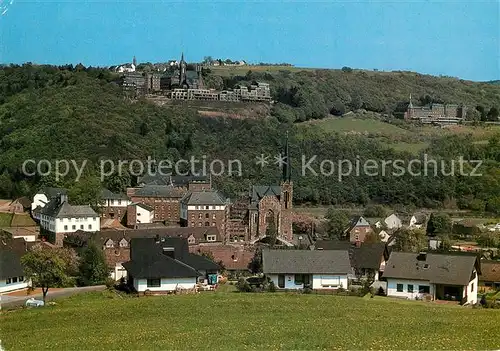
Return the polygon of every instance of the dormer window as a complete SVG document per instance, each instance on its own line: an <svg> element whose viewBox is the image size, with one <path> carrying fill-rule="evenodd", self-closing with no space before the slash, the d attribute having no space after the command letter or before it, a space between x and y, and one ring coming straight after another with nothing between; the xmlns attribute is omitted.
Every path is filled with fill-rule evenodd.
<svg viewBox="0 0 500 351"><path fill-rule="evenodd" d="M106 243L106 248L112 248L114 247L114 243L110 238Z"/></svg>
<svg viewBox="0 0 500 351"><path fill-rule="evenodd" d="M120 247L128 247L128 243L127 240L123 239L120 241Z"/></svg>

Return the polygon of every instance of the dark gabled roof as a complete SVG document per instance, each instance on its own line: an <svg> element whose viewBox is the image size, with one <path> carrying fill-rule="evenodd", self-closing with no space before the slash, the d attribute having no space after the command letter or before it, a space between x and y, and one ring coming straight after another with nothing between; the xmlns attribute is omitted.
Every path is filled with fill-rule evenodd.
<svg viewBox="0 0 500 351"><path fill-rule="evenodd" d="M21 264L21 258L27 250L27 244L23 238L18 238L14 239L4 239L0 240L0 279L6 279L6 278L23 276L24 274L23 268Z"/></svg>
<svg viewBox="0 0 500 351"><path fill-rule="evenodd" d="M184 194L179 188L173 186L167 185L146 185L136 189L134 193L135 196L158 197L165 198L182 198Z"/></svg>
<svg viewBox="0 0 500 351"><path fill-rule="evenodd" d="M32 202L28 197L24 196L25 197L21 197L14 201L14 202L16 201L21 204L24 208L30 208L32 203Z"/></svg>
<svg viewBox="0 0 500 351"><path fill-rule="evenodd" d="M62 188L48 187L44 187L37 193L40 194L44 194L46 195L48 199L54 198L62 194L62 195L66 195L67 193L67 189Z"/></svg>
<svg viewBox="0 0 500 351"><path fill-rule="evenodd" d="M126 194L120 193L114 193L109 190L105 188L103 188L101 192L101 199L106 200L128 200L128 198Z"/></svg>
<svg viewBox="0 0 500 351"><path fill-rule="evenodd" d="M315 250L348 250L350 259L351 266L356 269L379 269L383 258L387 259L389 255L386 244L382 242L378 243L361 243L359 247L347 241L329 240L320 240L315 243Z"/></svg>
<svg viewBox="0 0 500 351"><path fill-rule="evenodd" d="M190 192L185 195L181 201L187 205L223 205L227 203L222 196L216 191L212 190L210 191L202 191Z"/></svg>
<svg viewBox="0 0 500 351"><path fill-rule="evenodd" d="M170 185L178 187L181 186L185 186L191 183L209 183L209 177L205 176L192 176L194 175L186 176L173 176L161 175L159 172L154 174L146 175L138 178L137 184L150 185Z"/></svg>
<svg viewBox="0 0 500 351"><path fill-rule="evenodd" d="M257 202L265 196L275 196L280 197L281 195L281 186L278 186L275 185L271 186L253 186L252 189L251 201L253 202Z"/></svg>
<svg viewBox="0 0 500 351"><path fill-rule="evenodd" d="M59 198L53 198L41 209L41 213L48 216L58 218L97 217L97 213L88 205L81 205L75 206L71 205L66 201L61 202Z"/></svg>
<svg viewBox="0 0 500 351"><path fill-rule="evenodd" d="M220 270L221 267L216 263L209 259L204 256L192 253L187 254L182 260L185 263L197 270Z"/></svg>
<svg viewBox="0 0 500 351"><path fill-rule="evenodd" d="M479 260L477 255L470 254L448 253L427 253L424 261L424 255L414 253L398 252L392 252L384 270L384 277L388 278L418 280L422 280L437 284L466 285L470 282L473 269L476 268L480 274Z"/></svg>
<svg viewBox="0 0 500 351"><path fill-rule="evenodd" d="M479 281L500 283L500 261L485 260L481 260L481 276L479 277Z"/></svg>
<svg viewBox="0 0 500 351"><path fill-rule="evenodd" d="M217 270L221 268L210 260L204 257L189 253L187 242L185 238L162 238L158 241L153 238L133 238L130 243L131 250L130 253L131 260L123 265L132 276L136 278L169 278L196 277L200 275L199 270ZM173 250L175 259L164 254L164 250L170 251Z"/></svg>
<svg viewBox="0 0 500 351"><path fill-rule="evenodd" d="M380 266L383 258L387 258L388 256L386 245L385 243L362 243L360 247L353 246L352 251L351 260L351 264L353 268L360 269L372 269L376 270L380 269Z"/></svg>
<svg viewBox="0 0 500 351"><path fill-rule="evenodd" d="M352 271L350 264L348 250L317 250L313 251L309 250L266 250L262 252L263 258L263 271L267 274L293 273L318 274L347 274Z"/></svg>

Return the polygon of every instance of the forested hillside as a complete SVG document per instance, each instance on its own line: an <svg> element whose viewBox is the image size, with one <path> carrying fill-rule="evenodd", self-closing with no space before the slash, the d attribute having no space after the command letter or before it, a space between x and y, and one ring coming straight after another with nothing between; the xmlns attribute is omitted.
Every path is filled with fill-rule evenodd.
<svg viewBox="0 0 500 351"><path fill-rule="evenodd" d="M383 176L354 175L338 180L337 173L327 176L301 175L301 156L318 158L312 167L318 171L320 160L402 160L408 162L414 155L389 149L376 140L360 135L343 135L290 124L295 118L284 118L278 107L277 115L261 120L245 119L203 118L194 111L177 107L159 107L144 101L132 102L124 98L112 75L103 70L66 67L27 67L0 68L0 197L30 195L42 185L63 185L72 189L72 199L78 202L92 201L96 194L93 189L99 184L97 170L89 166L83 179L75 184L71 176L57 183L52 177L27 177L22 174L21 167L25 159L46 159L87 160L95 166L102 157L117 160L144 159L148 156L173 160L206 155L207 159L240 159L243 167L243 177L213 177L220 190L232 198L247 191L252 184L274 184L279 182L281 172L274 164L262 170L255 165L255 158L263 153L273 156L280 151L285 130L289 130L293 166L294 196L295 203L328 204L366 204L370 202L432 207L448 206L500 213L500 142L497 136L484 143L475 144L466 136L452 136L434 139L426 152L439 160L457 159L461 154L466 159L486 160L481 168L483 177L444 176L394 176L390 174ZM292 89L286 82L295 81L298 87L294 97L284 109L299 117L305 109L329 106L338 95L348 101L346 86L363 93L362 102L377 104L378 96L385 104L396 104L408 94L407 90L394 85L390 94L389 83L375 83L385 77L351 78L346 71L341 74L344 78L335 84L337 72L320 71L291 73L287 79L282 71L272 79L283 99ZM441 99L460 99L489 106L498 102L498 87L455 81L455 88L449 87L451 80L434 78L429 83L430 90L439 88ZM110 176L104 183L113 190L122 190L135 180L126 175L122 177ZM309 92L321 91L323 98L314 103L315 99ZM423 81L414 87L415 94L424 93Z"/></svg>
<svg viewBox="0 0 500 351"><path fill-rule="evenodd" d="M215 88L223 86L230 88L237 84L248 84L253 81L264 81L270 83L273 97L278 103L274 109L274 115L282 121L301 121L324 118L330 114L341 115L351 110L361 109L401 117L409 101L409 95L412 94L414 104L442 103L455 104L465 104L472 112L477 108L482 111L485 118L490 108L500 109L500 88L492 84L467 81L449 77L438 77L409 72L375 72L355 70L348 68L340 70L271 70L267 72L255 71L250 67L246 74L221 76L221 69L215 71L219 76L213 77L207 73L209 83ZM470 113L470 118L474 118L474 114Z"/></svg>

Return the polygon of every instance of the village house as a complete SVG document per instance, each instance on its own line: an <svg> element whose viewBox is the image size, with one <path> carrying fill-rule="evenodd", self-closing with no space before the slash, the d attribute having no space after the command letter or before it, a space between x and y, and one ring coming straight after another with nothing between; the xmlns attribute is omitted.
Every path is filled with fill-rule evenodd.
<svg viewBox="0 0 500 351"><path fill-rule="evenodd" d="M350 264L348 250L265 250L262 252L263 272L275 284L278 289L302 289L306 288L317 289L331 289L348 288L348 277L353 273Z"/></svg>
<svg viewBox="0 0 500 351"><path fill-rule="evenodd" d="M23 289L29 287L29 281L25 278L23 268L21 264L21 258L27 251L27 244L24 239L20 238L15 239L4 239L0 240L0 293L8 292Z"/></svg>
<svg viewBox="0 0 500 351"><path fill-rule="evenodd" d="M495 291L500 289L500 261L486 260L481 260L481 274L479 277L479 284L481 289L487 291L491 290Z"/></svg>
<svg viewBox="0 0 500 351"><path fill-rule="evenodd" d="M59 195L67 195L67 190L62 188L46 187L40 190L34 195L33 200L31 204L31 209L33 218L39 219L39 215L41 210L45 205L49 203L50 200L54 198L59 197Z"/></svg>
<svg viewBox="0 0 500 351"><path fill-rule="evenodd" d="M226 225L230 207L229 199L226 199L216 191L212 190L207 191L193 191L186 194L180 201L180 218L181 226L190 227L216 227L221 234L225 239L226 231ZM214 236L208 240L216 241L216 237Z"/></svg>
<svg viewBox="0 0 500 351"><path fill-rule="evenodd" d="M196 252L196 248L206 245L216 245L220 244L222 240L217 228L213 227L190 228L188 227L162 227L158 228L138 229L116 230L103 230L93 233L83 231L67 234L64 239L64 246L73 248L79 250L93 243L103 250L104 254L110 273L110 277L116 280L126 276L126 272L122 264L130 260L130 241L134 238L151 238L170 237L187 239L188 245L191 252ZM215 236L215 242L210 241Z"/></svg>
<svg viewBox="0 0 500 351"><path fill-rule="evenodd" d="M354 275L350 278L359 282L360 280L365 279L376 281L380 280L385 268L386 262L389 257L389 251L387 245L382 242L367 243L367 242L360 243L362 242L351 243L347 241L323 240L318 240L314 245L314 250L348 250L350 262Z"/></svg>
<svg viewBox="0 0 500 351"><path fill-rule="evenodd" d="M94 232L100 230L100 217L89 205L80 205L78 206L70 205L66 195L61 195L50 200L48 204L43 207L40 212L40 220L41 236L49 236L49 241L59 246L63 246L63 240L66 234L74 232L78 230L84 230L90 232Z"/></svg>
<svg viewBox="0 0 500 351"><path fill-rule="evenodd" d="M385 268L384 277L387 281L387 296L411 299L421 299L428 298L434 300L448 300L457 301L463 304L473 304L477 303L478 281L478 276L481 272L480 261L476 255L455 253L431 253L421 252L421 254L400 252L392 252Z"/></svg>
<svg viewBox="0 0 500 351"><path fill-rule="evenodd" d="M123 266L127 271L129 284L138 292L144 292L148 290L152 292L163 293L181 290L194 289L200 283L204 283L208 285L213 286L218 283L218 272L220 268L216 263L205 257L188 252L187 240L180 238L135 238L131 240L130 261L124 263Z"/></svg>
<svg viewBox="0 0 500 351"><path fill-rule="evenodd" d="M427 223L427 215L424 213L414 213L416 214L412 215L409 221L409 228L415 228L420 229L425 227Z"/></svg>
<svg viewBox="0 0 500 351"><path fill-rule="evenodd" d="M127 227L137 229L141 224L150 224L154 222L155 218L155 212L154 208L148 205L141 203L132 203L127 206Z"/></svg>
<svg viewBox="0 0 500 351"><path fill-rule="evenodd" d="M220 262L224 268L231 276L236 277L241 274L248 274L249 270L249 264L255 255L255 251L242 245L190 245L190 251L199 254L207 254L212 256L215 262Z"/></svg>
<svg viewBox="0 0 500 351"><path fill-rule="evenodd" d="M141 203L148 206L154 210L154 217L153 221L157 222L159 221L163 221L174 224L179 222L180 214L180 201L185 194L183 189L170 185L145 185L140 187L127 189L127 194L133 203Z"/></svg>
<svg viewBox="0 0 500 351"><path fill-rule="evenodd" d="M114 193L107 189L102 189L101 194L101 199L98 205L102 219L117 219L121 222L125 215L127 211L127 207L131 202L127 195L123 194L118 194Z"/></svg>
<svg viewBox="0 0 500 351"><path fill-rule="evenodd" d="M364 242L366 238L369 234L373 233L373 230L369 222L365 218L358 216L352 219L350 224L348 228L344 232L346 237L348 237L350 242Z"/></svg>
<svg viewBox="0 0 500 351"><path fill-rule="evenodd" d="M391 215L384 219L385 227L390 230L393 230L401 228L403 225L401 219L395 214L391 214Z"/></svg>

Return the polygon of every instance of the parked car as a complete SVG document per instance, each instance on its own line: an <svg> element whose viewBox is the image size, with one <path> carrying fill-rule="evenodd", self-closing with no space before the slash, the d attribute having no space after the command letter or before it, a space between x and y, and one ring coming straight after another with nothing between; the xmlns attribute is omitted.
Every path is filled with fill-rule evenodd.
<svg viewBox="0 0 500 351"><path fill-rule="evenodd" d="M43 307L44 305L44 301L40 300L37 300L33 298L31 298L27 300L25 304L28 307Z"/></svg>

